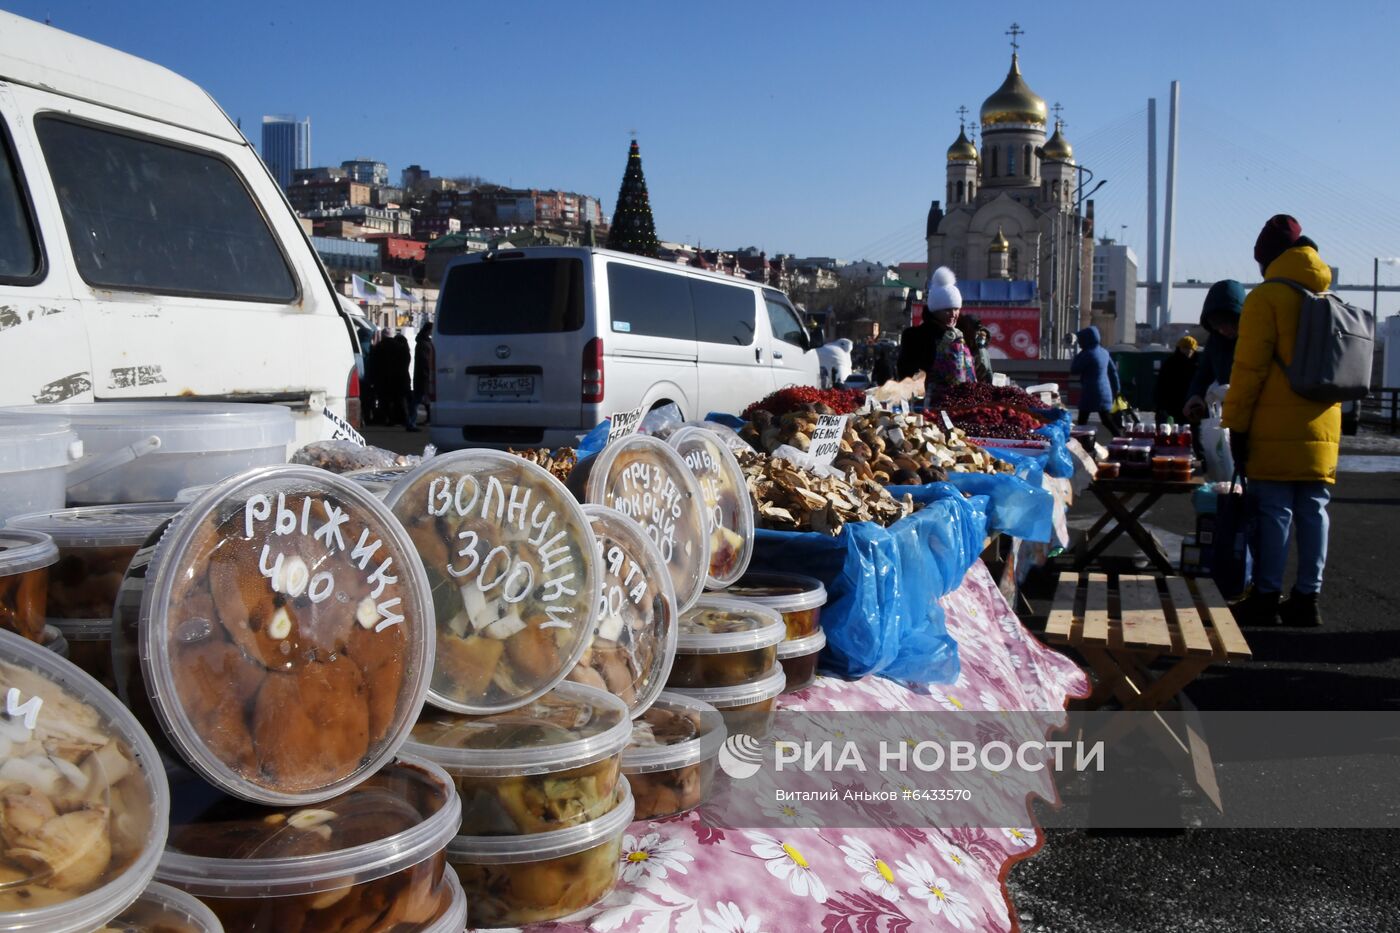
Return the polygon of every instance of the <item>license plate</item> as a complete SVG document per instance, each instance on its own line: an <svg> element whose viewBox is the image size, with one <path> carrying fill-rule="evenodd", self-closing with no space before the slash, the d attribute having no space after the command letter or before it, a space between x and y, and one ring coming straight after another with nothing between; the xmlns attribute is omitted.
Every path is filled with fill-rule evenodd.
<svg viewBox="0 0 1400 933"><path fill-rule="evenodd" d="M494 396L527 396L534 393L535 385L535 375L521 375L499 376L482 375L478 376L477 389L479 395Z"/></svg>

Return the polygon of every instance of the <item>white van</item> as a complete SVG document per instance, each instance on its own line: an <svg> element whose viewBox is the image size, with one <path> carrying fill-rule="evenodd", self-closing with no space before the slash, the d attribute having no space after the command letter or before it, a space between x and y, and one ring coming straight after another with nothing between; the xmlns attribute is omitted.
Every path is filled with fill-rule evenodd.
<svg viewBox="0 0 1400 933"><path fill-rule="evenodd" d="M240 131L201 88L162 67L34 22L0 11L0 405L165 398L275 402L293 409L299 443L331 435L323 406L342 416L358 417L355 335L339 307L328 276L277 185Z"/></svg>
<svg viewBox="0 0 1400 933"><path fill-rule="evenodd" d="M736 413L780 386L818 384L819 366L809 335L783 292L742 279L602 249L548 247L473 254L452 261L444 275L435 321L436 387L431 438L437 446L568 446L610 413L675 403L687 420L713 412Z"/></svg>

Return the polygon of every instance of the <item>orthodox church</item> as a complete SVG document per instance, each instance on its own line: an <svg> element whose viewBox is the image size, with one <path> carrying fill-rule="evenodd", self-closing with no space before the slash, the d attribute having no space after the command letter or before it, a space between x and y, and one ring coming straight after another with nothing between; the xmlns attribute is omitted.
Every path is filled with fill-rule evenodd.
<svg viewBox="0 0 1400 933"><path fill-rule="evenodd" d="M981 151L963 127L946 153L946 209L936 200L931 203L926 230L928 269L948 265L961 280L1018 280L1032 282L1042 311L1041 345L1051 353L1064 334L1079 327L1068 309L1079 300L1087 317L1089 301L1086 279L1092 263L1091 223L1076 217L1077 171L1072 147L1065 137L1059 119L1047 140L1047 105L1024 80L1014 45L1010 68L1001 86L982 103L979 116L982 132ZM1081 278L1078 289L1072 281L1077 264Z"/></svg>

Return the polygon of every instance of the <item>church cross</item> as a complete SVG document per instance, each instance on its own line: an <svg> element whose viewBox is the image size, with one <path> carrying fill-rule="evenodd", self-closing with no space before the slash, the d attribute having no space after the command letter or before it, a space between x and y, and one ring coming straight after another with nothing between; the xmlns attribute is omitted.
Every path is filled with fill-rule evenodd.
<svg viewBox="0 0 1400 933"><path fill-rule="evenodd" d="M1018 23L1013 22L1010 28L1004 34L1012 36L1011 43L1014 52L1019 50L1018 37L1026 32L1020 27Z"/></svg>
<svg viewBox="0 0 1400 933"><path fill-rule="evenodd" d="M959 114L960 120L960 129L966 129L966 114L969 112L965 105L960 105L956 112Z"/></svg>

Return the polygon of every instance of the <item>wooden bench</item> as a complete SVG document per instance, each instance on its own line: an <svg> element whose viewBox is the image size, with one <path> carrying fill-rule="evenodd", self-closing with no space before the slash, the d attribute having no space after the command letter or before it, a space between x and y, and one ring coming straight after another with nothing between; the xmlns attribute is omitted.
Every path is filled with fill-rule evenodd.
<svg viewBox="0 0 1400 933"><path fill-rule="evenodd" d="M1093 668L1097 681L1090 696L1079 705L1094 710L1115 699L1124 710L1152 712L1165 732L1169 749L1183 753L1193 761L1197 782L1219 807L1219 796L1206 743L1191 725L1173 726L1160 713L1167 709L1192 709L1181 692L1210 665L1250 659L1252 652L1217 587L1210 579L1147 575L1061 572L1045 631L1046 641L1075 649Z"/></svg>

